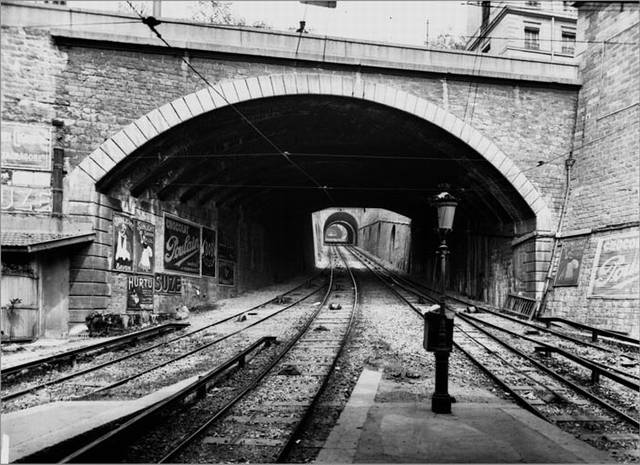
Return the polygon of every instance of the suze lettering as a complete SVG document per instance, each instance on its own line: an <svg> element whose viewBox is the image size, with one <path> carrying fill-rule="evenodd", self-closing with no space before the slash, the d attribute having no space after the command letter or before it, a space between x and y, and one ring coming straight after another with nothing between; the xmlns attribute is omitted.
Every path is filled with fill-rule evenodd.
<svg viewBox="0 0 640 465"><path fill-rule="evenodd" d="M169 294L181 294L181 277L179 276L164 274L156 273L154 277L154 289L156 293Z"/></svg>
<svg viewBox="0 0 640 465"><path fill-rule="evenodd" d="M1 194L1 210L14 210L34 212L50 212L52 209L52 200L51 191L44 189L38 189L26 187L2 185Z"/></svg>
<svg viewBox="0 0 640 465"><path fill-rule="evenodd" d="M170 236L166 243L165 248L166 252L164 256L165 262L174 263L179 266L199 251L198 237L186 236L184 244L180 244L180 239L176 236Z"/></svg>

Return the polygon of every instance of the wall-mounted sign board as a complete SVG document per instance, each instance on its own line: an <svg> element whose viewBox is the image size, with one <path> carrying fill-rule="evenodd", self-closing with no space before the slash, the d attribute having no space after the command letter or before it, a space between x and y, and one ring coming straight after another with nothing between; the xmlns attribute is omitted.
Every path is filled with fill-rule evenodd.
<svg viewBox="0 0 640 465"><path fill-rule="evenodd" d="M0 142L2 163L3 168L14 168L46 171L51 170L51 127L34 124L27 124L3 121L0 128L1 132Z"/></svg>
<svg viewBox="0 0 640 465"><path fill-rule="evenodd" d="M200 253L201 251L201 226L183 219L165 214L164 221L164 238L163 257L164 269L194 275L201 275L200 267L201 263Z"/></svg>
<svg viewBox="0 0 640 465"><path fill-rule="evenodd" d="M640 238L638 234L622 235L599 239L596 252L589 290L589 297L597 297L617 299L639 299L639 278L640 274L639 245Z"/></svg>

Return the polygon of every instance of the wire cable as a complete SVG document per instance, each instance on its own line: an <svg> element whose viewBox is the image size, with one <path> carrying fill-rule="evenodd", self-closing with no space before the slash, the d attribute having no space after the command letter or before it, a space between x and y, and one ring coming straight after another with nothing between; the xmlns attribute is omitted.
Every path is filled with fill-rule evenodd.
<svg viewBox="0 0 640 465"><path fill-rule="evenodd" d="M321 185L318 181L299 165L290 158L288 152L282 150L256 126L234 105L230 103L223 93L219 91L187 60L183 56L179 55L182 61L202 80L206 83L208 87L218 94L227 104L231 108L261 137L279 153L283 156L285 160L293 166L315 184L319 188L323 190L331 202L334 202L327 190L326 186ZM147 25L150 29L170 50L175 50L162 36L159 31L155 27L161 23L158 20L151 16L144 17L136 10L131 1L127 0L128 5L135 11L141 19L143 23Z"/></svg>

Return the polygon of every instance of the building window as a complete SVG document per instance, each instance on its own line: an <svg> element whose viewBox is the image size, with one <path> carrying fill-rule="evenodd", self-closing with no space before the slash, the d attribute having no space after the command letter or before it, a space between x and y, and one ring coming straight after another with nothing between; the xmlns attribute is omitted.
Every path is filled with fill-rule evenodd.
<svg viewBox="0 0 640 465"><path fill-rule="evenodd" d="M574 54L575 46L576 36L575 32L562 31L562 53L573 55Z"/></svg>
<svg viewBox="0 0 640 465"><path fill-rule="evenodd" d="M567 12L571 12L574 11L573 7L570 5L574 2L568 1L563 1L563 11Z"/></svg>
<svg viewBox="0 0 640 465"><path fill-rule="evenodd" d="M538 50L540 49L539 38L539 29L531 27L525 27L525 49Z"/></svg>
<svg viewBox="0 0 640 465"><path fill-rule="evenodd" d="M526 5L529 7L533 7L537 8L540 7L540 2L538 1L526 1Z"/></svg>

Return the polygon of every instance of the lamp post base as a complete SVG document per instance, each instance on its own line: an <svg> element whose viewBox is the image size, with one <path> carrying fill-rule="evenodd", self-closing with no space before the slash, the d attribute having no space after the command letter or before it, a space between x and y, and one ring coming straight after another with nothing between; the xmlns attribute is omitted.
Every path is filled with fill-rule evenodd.
<svg viewBox="0 0 640 465"><path fill-rule="evenodd" d="M452 400L450 395L446 394L442 394L434 393L432 396L432 406L431 408L432 412L440 414L451 414L451 406Z"/></svg>
<svg viewBox="0 0 640 465"><path fill-rule="evenodd" d="M447 414L451 413L451 407L452 399L448 392L448 374L449 350L440 350L435 352L435 389L432 398L432 411L435 413ZM442 320L444 323L444 315L442 315Z"/></svg>

